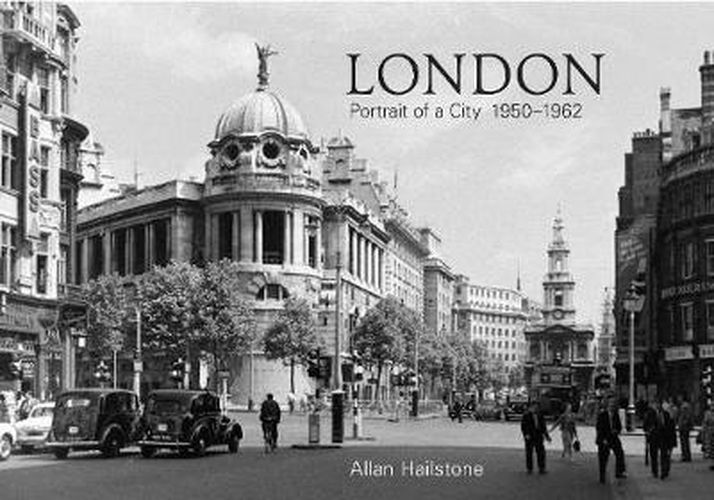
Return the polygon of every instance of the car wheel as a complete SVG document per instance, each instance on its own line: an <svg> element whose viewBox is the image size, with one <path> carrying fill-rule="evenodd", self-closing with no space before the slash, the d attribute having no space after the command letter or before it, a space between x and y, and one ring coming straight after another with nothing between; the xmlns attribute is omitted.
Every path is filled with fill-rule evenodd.
<svg viewBox="0 0 714 500"><path fill-rule="evenodd" d="M232 432L229 438L228 445L229 452L234 454L238 452L240 441L240 439L237 434L233 433Z"/></svg>
<svg viewBox="0 0 714 500"><path fill-rule="evenodd" d="M0 461L6 460L10 457L12 450L12 438L8 435L3 435L0 441Z"/></svg>
<svg viewBox="0 0 714 500"><path fill-rule="evenodd" d="M114 458L119 456L121 448L122 443L121 438L117 432L111 432L107 437L104 444L102 451L105 458Z"/></svg>
<svg viewBox="0 0 714 500"><path fill-rule="evenodd" d="M206 439L204 434L200 434L194 441L192 445L193 451L196 456L200 457L204 456L206 452L207 444Z"/></svg>
<svg viewBox="0 0 714 500"><path fill-rule="evenodd" d="M67 458L69 453L69 449L67 448L55 448L53 453L57 460L62 460Z"/></svg>
<svg viewBox="0 0 714 500"><path fill-rule="evenodd" d="M152 446L143 446L145 447L141 447L141 455L145 458L151 458L154 456L156 452L156 448Z"/></svg>

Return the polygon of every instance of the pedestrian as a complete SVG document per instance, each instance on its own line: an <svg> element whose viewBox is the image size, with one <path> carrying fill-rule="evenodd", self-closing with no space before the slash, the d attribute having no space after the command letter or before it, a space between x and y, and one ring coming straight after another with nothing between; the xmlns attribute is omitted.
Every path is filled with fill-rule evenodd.
<svg viewBox="0 0 714 500"><path fill-rule="evenodd" d="M463 422L463 405L461 401L460 396L456 396L453 403L452 413L451 417L452 421L458 418L458 422L461 423Z"/></svg>
<svg viewBox="0 0 714 500"><path fill-rule="evenodd" d="M676 445L676 433L675 424L669 412L665 410L664 405L662 401L658 401L648 413L644 425L645 431L648 436L651 469L653 477L659 477L664 480L668 477L670 471L671 459L671 451Z"/></svg>
<svg viewBox="0 0 714 500"><path fill-rule="evenodd" d="M610 450L615 456L615 478L627 478L624 455L619 435L621 434L622 426L618 414L616 400L613 398L608 399L602 398L596 424L596 443L598 447L599 479L601 483L606 483L605 479Z"/></svg>
<svg viewBox="0 0 714 500"><path fill-rule="evenodd" d="M551 441L543 415L540 411L538 402L532 401L529 406L521 421L521 429L525 444L526 460L526 466L528 474L532 474L533 468L533 452L535 451L540 475L547 473L546 466L546 456L544 440Z"/></svg>
<svg viewBox="0 0 714 500"><path fill-rule="evenodd" d="M0 393L0 423L12 423L8 406L6 402L5 394Z"/></svg>
<svg viewBox="0 0 714 500"><path fill-rule="evenodd" d="M563 445L563 449L561 457L563 458L567 455L568 459L572 461L573 444L577 437L576 426L571 403L567 403L563 412L554 423L550 430L551 433L556 427L560 427L562 441Z"/></svg>
<svg viewBox="0 0 714 500"><path fill-rule="evenodd" d="M705 412L702 424L702 446L704 458L710 460L714 460L714 404L710 404L708 408ZM710 470L714 470L714 464L709 466Z"/></svg>
<svg viewBox="0 0 714 500"><path fill-rule="evenodd" d="M690 438L690 434L693 427L693 418L691 406L686 395L684 395L681 403L677 422L679 434L679 438L681 445L681 458L682 462L691 462Z"/></svg>
<svg viewBox="0 0 714 500"><path fill-rule="evenodd" d="M16 417L17 421L26 419L29 415L29 402L27 396L21 391L16 392Z"/></svg>

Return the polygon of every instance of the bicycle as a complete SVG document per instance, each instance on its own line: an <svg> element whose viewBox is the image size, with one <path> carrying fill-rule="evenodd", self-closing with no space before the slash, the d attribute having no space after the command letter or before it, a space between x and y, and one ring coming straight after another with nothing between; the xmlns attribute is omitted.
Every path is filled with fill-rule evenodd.
<svg viewBox="0 0 714 500"><path fill-rule="evenodd" d="M267 453L274 452L277 447L277 422L268 421L263 422L264 444L264 452Z"/></svg>

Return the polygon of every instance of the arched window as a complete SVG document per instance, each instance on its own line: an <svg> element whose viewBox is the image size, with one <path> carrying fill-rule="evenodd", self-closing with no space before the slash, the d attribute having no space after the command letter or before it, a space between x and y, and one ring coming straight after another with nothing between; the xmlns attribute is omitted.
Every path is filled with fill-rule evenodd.
<svg viewBox="0 0 714 500"><path fill-rule="evenodd" d="M256 299L261 301L266 300L284 300L289 297L289 293L287 289L281 285L277 284L266 284L260 289L256 295Z"/></svg>

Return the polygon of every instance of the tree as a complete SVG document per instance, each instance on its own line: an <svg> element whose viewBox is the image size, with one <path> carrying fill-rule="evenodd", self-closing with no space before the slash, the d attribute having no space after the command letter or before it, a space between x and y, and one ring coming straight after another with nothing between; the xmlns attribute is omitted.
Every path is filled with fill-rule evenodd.
<svg viewBox="0 0 714 500"><path fill-rule="evenodd" d="M101 358L123 350L126 343L126 336L131 318L128 306L129 300L126 290L127 279L115 275L103 275L83 285L82 296L88 307L87 336L87 348L91 358Z"/></svg>
<svg viewBox="0 0 714 500"><path fill-rule="evenodd" d="M306 365L316 349L323 346L322 339L317 333L312 309L310 305L305 299L290 297L284 301L284 307L279 313L275 322L268 328L263 339L263 346L267 359L280 359L286 364L290 366L290 392L295 393L295 384L294 379L295 365Z"/></svg>
<svg viewBox="0 0 714 500"><path fill-rule="evenodd" d="M201 324L200 311L202 299L202 274L199 268L190 264L173 262L164 267L156 267L139 277L138 292L141 302L141 311L143 320L144 340L150 350L174 356L183 356L190 350L191 344L198 340Z"/></svg>
<svg viewBox="0 0 714 500"><path fill-rule="evenodd" d="M379 384L384 366L387 361L398 362L404 362L408 357L408 346L411 342L413 354L413 338L421 328L417 314L397 301L394 297L385 297L366 313L358 325L353 336L353 345L357 353L365 363L378 366L376 393L379 394Z"/></svg>

